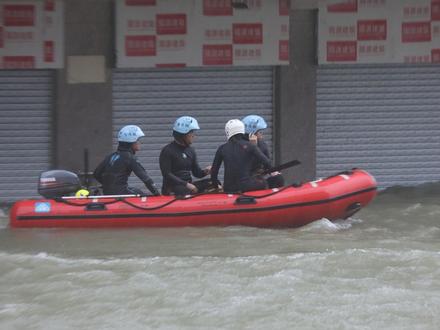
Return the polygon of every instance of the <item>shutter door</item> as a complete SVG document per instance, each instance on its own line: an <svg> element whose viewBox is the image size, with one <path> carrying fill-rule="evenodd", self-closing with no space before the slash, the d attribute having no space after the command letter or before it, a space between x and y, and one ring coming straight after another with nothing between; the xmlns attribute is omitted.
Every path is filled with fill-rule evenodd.
<svg viewBox="0 0 440 330"><path fill-rule="evenodd" d="M115 70L113 78L113 117L114 141L115 148L117 143L116 139L117 131L123 126L129 124L137 124L143 129L146 135L143 141L138 157L156 184L161 185L162 181L159 165L159 156L161 148L172 140L172 127L176 118L183 115L193 116L197 119L201 128L198 132L194 144L198 157L199 164L202 168L211 164L218 146L226 142L224 126L229 119L241 118L249 114L257 114L263 116L268 123L268 127L265 131L265 138L270 148L272 144L273 73L271 67L246 67L220 68L153 69L141 71L121 70ZM142 187L138 179L131 178L131 185Z"/></svg>
<svg viewBox="0 0 440 330"><path fill-rule="evenodd" d="M356 167L364 168L374 174L381 188L399 185L413 185L440 180L440 65L363 65L350 66L323 66L318 69L317 104L317 173L320 178L339 171Z"/></svg>
<svg viewBox="0 0 440 330"><path fill-rule="evenodd" d="M36 70L28 71L0 71L0 179L0 202L11 202L19 199L37 197L37 186L39 174L49 168L51 161L51 128L52 94L53 80L51 71Z"/></svg>

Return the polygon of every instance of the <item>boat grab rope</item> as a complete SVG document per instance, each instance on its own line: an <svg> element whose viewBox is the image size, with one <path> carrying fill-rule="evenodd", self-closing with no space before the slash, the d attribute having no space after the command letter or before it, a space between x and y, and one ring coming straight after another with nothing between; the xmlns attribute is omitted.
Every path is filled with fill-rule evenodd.
<svg viewBox="0 0 440 330"><path fill-rule="evenodd" d="M142 210L147 211L157 210L167 206L177 201L188 200L196 198L202 196L212 194L216 194L216 192L209 192L205 193L201 193L192 195L183 196L181 197L177 197L161 205L152 207L145 207L132 203L125 199L118 200L134 208ZM297 183L292 185L286 186L264 195L258 196L252 196L241 193L239 193L235 194L239 197L241 196L246 197L251 197L257 199L263 198L267 197L272 196L283 191L288 188L293 187L298 187Z"/></svg>
<svg viewBox="0 0 440 330"><path fill-rule="evenodd" d="M298 187L297 183L292 185L285 186L281 188L274 188L277 190L274 190L271 192L267 194L259 196L246 195L245 193L240 193L237 195L241 196L246 197L251 197L255 199L259 199L269 197L277 194L291 187Z"/></svg>
<svg viewBox="0 0 440 330"><path fill-rule="evenodd" d="M151 207L143 207L130 202L125 199L123 199L120 201L134 208L142 210L149 211L160 209L169 205L173 203L178 200L181 200L192 199L189 197L185 198L175 198L163 204L157 206Z"/></svg>
<svg viewBox="0 0 440 330"><path fill-rule="evenodd" d="M140 206L131 202L124 198L115 198L115 200L107 202L89 203L85 204L75 203L68 201L64 199L55 199L55 201L64 203L70 206L86 207L93 204L99 204L103 206L121 202L139 210L150 211L157 210L167 206L177 201L188 200L196 198L201 196L213 194L218 194L218 192L205 192L203 193L176 197L173 199L160 205L151 207L146 207ZM259 196L246 195L245 193L234 193L239 197L247 197L256 199L260 199L272 196L277 194L291 187L296 187L301 186L297 184L293 184L281 188L277 188L271 192L267 194ZM223 194L228 194L227 192Z"/></svg>
<svg viewBox="0 0 440 330"><path fill-rule="evenodd" d="M95 203L95 202L83 204L79 203L74 203L64 199L60 198L57 198L53 199L57 202L60 202L66 204L70 206L76 206L83 207L92 204L97 204L99 203L101 205L108 205L116 203L122 200L122 198L115 198L115 200L107 202L101 202Z"/></svg>

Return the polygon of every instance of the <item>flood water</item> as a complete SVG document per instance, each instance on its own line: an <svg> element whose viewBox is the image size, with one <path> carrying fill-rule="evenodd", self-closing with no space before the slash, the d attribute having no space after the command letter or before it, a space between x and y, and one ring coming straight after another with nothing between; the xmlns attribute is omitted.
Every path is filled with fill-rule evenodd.
<svg viewBox="0 0 440 330"><path fill-rule="evenodd" d="M332 223L323 219L301 228L276 230L240 227L206 228L105 230L51 229L8 229L6 213L1 217L0 240L0 329L289 329L438 329L440 320L440 184L430 184L414 188L393 188L381 193L372 204L348 220Z"/></svg>

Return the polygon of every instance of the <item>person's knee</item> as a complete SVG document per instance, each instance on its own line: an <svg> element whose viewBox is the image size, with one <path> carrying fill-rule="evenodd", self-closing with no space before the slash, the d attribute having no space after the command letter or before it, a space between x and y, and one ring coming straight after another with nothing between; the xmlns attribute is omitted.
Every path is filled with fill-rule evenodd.
<svg viewBox="0 0 440 330"><path fill-rule="evenodd" d="M253 180L253 181L243 185L241 190L244 192L250 191L261 190L267 189L267 185L265 181L266 180L260 179L262 180L255 179L257 180Z"/></svg>
<svg viewBox="0 0 440 330"><path fill-rule="evenodd" d="M179 196L183 196L191 194L191 191L189 189L182 185L176 185L178 186L174 186L172 190L174 194L175 195Z"/></svg>
<svg viewBox="0 0 440 330"><path fill-rule="evenodd" d="M281 187L285 185L285 181L282 175L281 174L277 174L279 175L272 176L267 179L268 184L269 188L277 188Z"/></svg>

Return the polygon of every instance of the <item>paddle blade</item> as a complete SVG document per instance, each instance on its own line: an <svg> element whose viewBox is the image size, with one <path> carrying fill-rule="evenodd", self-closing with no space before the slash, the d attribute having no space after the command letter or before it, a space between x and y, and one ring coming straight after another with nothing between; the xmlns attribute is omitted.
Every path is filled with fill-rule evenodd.
<svg viewBox="0 0 440 330"><path fill-rule="evenodd" d="M296 166L301 164L302 163L298 160L294 160L287 162L288 163L281 164L265 171L264 170L264 174L272 173L273 172L280 171L284 169Z"/></svg>

